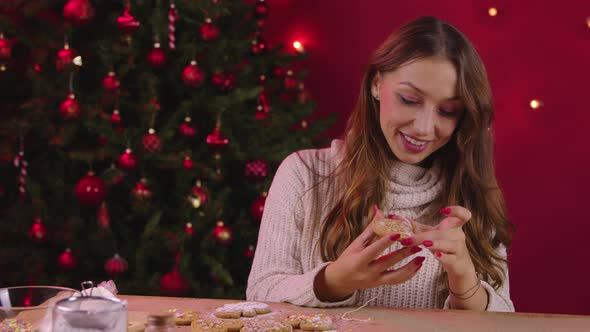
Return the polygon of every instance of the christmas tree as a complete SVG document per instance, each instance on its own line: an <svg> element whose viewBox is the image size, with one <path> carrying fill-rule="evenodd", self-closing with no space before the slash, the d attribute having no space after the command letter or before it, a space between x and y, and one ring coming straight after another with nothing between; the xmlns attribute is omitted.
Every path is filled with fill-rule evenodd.
<svg viewBox="0 0 590 332"><path fill-rule="evenodd" d="M0 286L22 285L26 283L63 285L78 288L82 280L102 281L113 278L123 293L132 294L243 298L265 198L274 171L282 159L295 150L312 147L316 138L332 119L307 123L315 105L303 85L304 71L294 69L305 54L270 46L264 39L264 24L270 8L265 1L218 0L198 1L189 0L95 1L90 0L40 1L8 1L0 4L1 123L0 128L0 232L3 244L0 253Z"/></svg>

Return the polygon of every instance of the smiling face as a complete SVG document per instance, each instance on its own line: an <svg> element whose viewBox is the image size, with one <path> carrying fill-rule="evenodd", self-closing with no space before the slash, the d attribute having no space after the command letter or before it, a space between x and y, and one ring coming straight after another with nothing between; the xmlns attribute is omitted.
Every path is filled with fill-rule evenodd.
<svg viewBox="0 0 590 332"><path fill-rule="evenodd" d="M455 129L463 111L463 104L457 95L457 74L454 65L448 60L435 57L429 57L416 60L406 64L391 72L378 73L372 83L372 95L379 100L379 116L380 126L391 150L400 161L410 164L419 164L449 141Z"/></svg>

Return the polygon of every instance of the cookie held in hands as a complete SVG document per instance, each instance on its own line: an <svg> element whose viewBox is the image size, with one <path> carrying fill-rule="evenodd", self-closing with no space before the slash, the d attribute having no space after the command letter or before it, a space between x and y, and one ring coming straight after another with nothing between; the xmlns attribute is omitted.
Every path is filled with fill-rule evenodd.
<svg viewBox="0 0 590 332"><path fill-rule="evenodd" d="M415 228L411 221L397 217L398 218L378 218L374 219L371 223L371 227L374 232L380 237L390 234L400 234L400 239L402 239L413 236L415 232Z"/></svg>

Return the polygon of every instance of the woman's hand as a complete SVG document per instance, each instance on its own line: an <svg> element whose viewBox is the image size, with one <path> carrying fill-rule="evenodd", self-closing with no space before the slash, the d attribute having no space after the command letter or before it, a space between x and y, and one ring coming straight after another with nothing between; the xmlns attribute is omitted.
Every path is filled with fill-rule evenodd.
<svg viewBox="0 0 590 332"><path fill-rule="evenodd" d="M339 257L316 276L314 283L314 290L319 300L333 302L345 299L353 294L355 290L370 288L388 284L400 284L413 277L422 265L424 257L418 256L405 265L396 269L391 269L391 267L407 257L420 251L420 247L406 247L386 255L380 256L381 253L399 239L400 234L394 234L375 240L376 236L369 223L365 230L349 245ZM374 218L383 218L383 213L375 207Z"/></svg>
<svg viewBox="0 0 590 332"><path fill-rule="evenodd" d="M440 210L441 213L447 216L436 226L431 226L415 223L418 229L418 234L412 237L399 241L402 245L411 247L421 245L430 250L441 263L443 267L450 277L461 277L467 275L475 269L466 245L466 237L461 227L470 220L472 215L468 209L460 206L450 206Z"/></svg>
<svg viewBox="0 0 590 332"><path fill-rule="evenodd" d="M418 229L418 235L399 241L403 245L409 247L422 245L430 250L441 263L448 276L448 289L457 295L450 296L450 307L456 309L484 310L487 306L488 298L487 292L478 285L479 281L476 273L475 268L466 244L466 236L461 227L471 219L472 213L466 208L459 206L449 206L439 211L447 217L434 227L419 224L415 224Z"/></svg>

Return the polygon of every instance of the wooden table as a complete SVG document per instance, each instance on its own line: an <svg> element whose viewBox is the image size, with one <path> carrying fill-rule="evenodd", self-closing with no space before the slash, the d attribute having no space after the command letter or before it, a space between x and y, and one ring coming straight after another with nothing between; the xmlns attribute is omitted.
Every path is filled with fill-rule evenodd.
<svg viewBox="0 0 590 332"><path fill-rule="evenodd" d="M499 313L446 310L407 309L375 307L367 307L346 316L348 317L366 321L348 321L341 318L344 313L355 308L335 308L329 309L300 307L284 303L268 303L274 312L258 317L279 318L289 314L304 314L325 313L332 316L338 331L375 331L379 332L412 331L517 331L521 332L532 331L536 332L549 331L590 331L590 316L561 315L522 313ZM240 302L235 300L134 296L121 295L120 298L128 301L128 321L144 321L148 313L173 308L196 311L200 312L202 316L212 316L214 309L227 303ZM181 327L174 330L178 332L191 331L190 327ZM23 318L34 321L41 317L28 316Z"/></svg>

